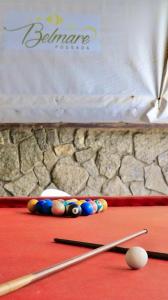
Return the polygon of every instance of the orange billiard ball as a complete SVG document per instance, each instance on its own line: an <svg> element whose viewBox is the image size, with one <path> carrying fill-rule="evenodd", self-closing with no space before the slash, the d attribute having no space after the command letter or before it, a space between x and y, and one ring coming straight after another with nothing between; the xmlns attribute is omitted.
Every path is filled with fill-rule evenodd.
<svg viewBox="0 0 168 300"><path fill-rule="evenodd" d="M32 213L35 213L36 211L36 205L38 202L38 200L36 199L32 199L28 201L27 206L28 210Z"/></svg>

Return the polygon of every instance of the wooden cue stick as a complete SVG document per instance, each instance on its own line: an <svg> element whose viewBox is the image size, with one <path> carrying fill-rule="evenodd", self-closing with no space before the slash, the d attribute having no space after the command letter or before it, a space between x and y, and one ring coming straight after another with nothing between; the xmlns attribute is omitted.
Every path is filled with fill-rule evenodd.
<svg viewBox="0 0 168 300"><path fill-rule="evenodd" d="M58 238L54 238L54 242L61 244L70 245L75 246L88 248L93 249L95 249L99 247L103 246L103 244L99 244L95 243L85 242L81 241L73 240ZM149 258L164 260L168 260L168 253L159 252L151 251L148 250L147 253ZM129 248L116 246L108 250L110 252L124 254L128 251Z"/></svg>
<svg viewBox="0 0 168 300"><path fill-rule="evenodd" d="M136 237L148 233L147 229L142 230L135 233L125 237L106 245L104 245L98 248L83 254L70 259L66 260L62 262L51 266L45 269L40 270L40 271L29 274L22 277L17 278L17 279L6 282L2 284L0 284L0 296L5 295L16 290L36 281L41 279L52 274L52 273L60 271L70 266L80 262L98 254L108 250L113 247Z"/></svg>

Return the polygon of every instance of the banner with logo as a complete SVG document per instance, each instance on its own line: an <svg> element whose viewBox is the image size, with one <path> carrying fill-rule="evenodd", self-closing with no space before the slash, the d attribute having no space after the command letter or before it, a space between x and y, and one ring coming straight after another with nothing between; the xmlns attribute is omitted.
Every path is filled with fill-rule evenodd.
<svg viewBox="0 0 168 300"><path fill-rule="evenodd" d="M59 122L70 123L99 123L128 122L135 123L168 122L168 75L167 68L168 18L168 0L162 0L71 0L34 0L0 0L0 123L55 123Z"/></svg>

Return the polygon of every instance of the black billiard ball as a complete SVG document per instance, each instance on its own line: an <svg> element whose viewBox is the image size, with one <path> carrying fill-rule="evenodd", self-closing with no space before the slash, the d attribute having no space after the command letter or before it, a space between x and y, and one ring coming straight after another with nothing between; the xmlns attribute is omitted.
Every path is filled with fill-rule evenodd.
<svg viewBox="0 0 168 300"><path fill-rule="evenodd" d="M76 204L71 204L66 207L66 212L67 216L74 217L74 218L79 216L80 214L81 216L81 207Z"/></svg>

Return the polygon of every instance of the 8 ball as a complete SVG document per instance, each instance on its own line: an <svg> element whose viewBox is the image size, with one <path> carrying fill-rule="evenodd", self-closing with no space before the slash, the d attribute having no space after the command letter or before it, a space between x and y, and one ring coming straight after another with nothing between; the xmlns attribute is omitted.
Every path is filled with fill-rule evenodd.
<svg viewBox="0 0 168 300"><path fill-rule="evenodd" d="M68 216L76 218L77 217L80 215L81 215L81 207L76 204L70 204L69 206L68 204L67 210L67 214Z"/></svg>

